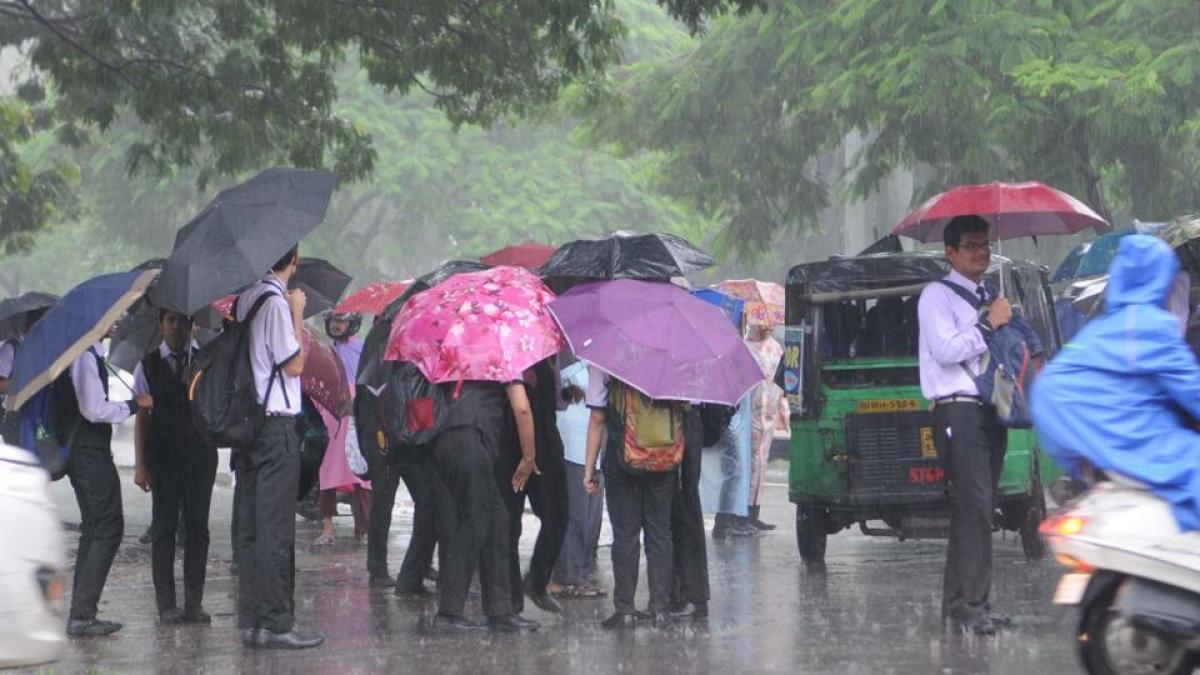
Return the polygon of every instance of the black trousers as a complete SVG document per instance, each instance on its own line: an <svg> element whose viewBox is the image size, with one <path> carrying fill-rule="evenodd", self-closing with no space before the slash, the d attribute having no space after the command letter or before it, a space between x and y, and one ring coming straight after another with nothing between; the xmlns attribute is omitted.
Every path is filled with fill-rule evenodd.
<svg viewBox="0 0 1200 675"><path fill-rule="evenodd" d="M239 628L260 628L278 632L289 632L294 624L295 535L295 505L300 466L300 440L294 417L267 417L262 430L254 444L239 450L237 481L241 490L237 507L239 562Z"/></svg>
<svg viewBox="0 0 1200 675"><path fill-rule="evenodd" d="M174 570L176 539L182 510L184 537L184 610L193 610L201 608L210 538L208 525L211 500L218 458L216 448L187 447L185 451L161 457L151 465L152 490L151 557L157 607L159 612L177 607Z"/></svg>
<svg viewBox="0 0 1200 675"><path fill-rule="evenodd" d="M932 415L935 443L941 464L946 472L951 505L950 528L943 587L943 616L950 618L967 618L988 610L992 570L992 535L995 498L1007 444L1007 432L998 420L994 407L968 402L954 402L935 405Z"/></svg>
<svg viewBox="0 0 1200 675"><path fill-rule="evenodd" d="M432 486L435 494L439 563L439 615L462 616L472 576L478 568L482 590L483 611L489 618L513 614L508 547L508 513L496 481L497 440L473 427L458 427L441 432L433 445L431 456L433 471Z"/></svg>
<svg viewBox="0 0 1200 675"><path fill-rule="evenodd" d="M707 603L710 597L705 527L699 489L703 446L703 433L702 422L698 413L689 413L685 418L685 451L679 471L679 485L672 500L670 525L673 544L673 582L671 596L673 602Z"/></svg>
<svg viewBox="0 0 1200 675"><path fill-rule="evenodd" d="M80 536L74 574L70 619L89 620L96 618L98 604L112 564L124 533L124 523L119 478L110 449L81 446L71 450L66 469L81 513Z"/></svg>
<svg viewBox="0 0 1200 675"><path fill-rule="evenodd" d="M671 528L671 504L679 482L678 469L660 473L632 475L614 466L615 462L605 462L605 474L607 507L613 533L612 558L615 609L619 613L631 613L635 610L634 598L638 581L641 552L640 537L644 535L650 596L649 609L653 611L667 609L673 584L673 546Z"/></svg>
<svg viewBox="0 0 1200 675"><path fill-rule="evenodd" d="M386 576L388 572L387 545L395 499L399 483L402 479L414 503L414 522L407 550L396 580L397 588L410 590L421 585L431 568L437 542L434 496L431 474L433 470L428 459L418 463L398 463L385 461L374 463L370 477L372 484L368 537L367 568L370 576Z"/></svg>
<svg viewBox="0 0 1200 675"><path fill-rule="evenodd" d="M522 518L527 497L534 514L540 519L540 526L534 546L526 579L532 591L541 593L545 591L564 542L569 514L567 496L565 460L560 452L546 452L537 454L536 461L540 474L531 476L523 492L513 493L510 481L520 461L520 450L515 445L502 451L501 461L497 462L497 481L499 489L504 496L509 514L509 552L514 612L523 612L524 599L519 552L519 542L522 532Z"/></svg>

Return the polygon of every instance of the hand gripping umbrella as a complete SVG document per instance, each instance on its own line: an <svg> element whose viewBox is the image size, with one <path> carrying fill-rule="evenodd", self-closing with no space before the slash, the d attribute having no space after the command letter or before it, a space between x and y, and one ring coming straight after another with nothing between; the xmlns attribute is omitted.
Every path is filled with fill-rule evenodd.
<svg viewBox="0 0 1200 675"><path fill-rule="evenodd" d="M763 379L761 371L726 314L718 307L668 283L631 280L585 283L561 295L549 308L561 327L574 354L652 398L735 405L750 388Z"/></svg>
<svg viewBox="0 0 1200 675"><path fill-rule="evenodd" d="M16 355L10 386L10 395L5 401L6 409L17 410L36 393L54 381L76 358L104 336L121 315L141 297L157 275L157 269L103 275L86 281L73 288L35 324Z"/></svg>
<svg viewBox="0 0 1200 675"><path fill-rule="evenodd" d="M922 242L941 241L946 225L955 217L966 215L979 215L990 222L992 231L990 236L998 241L1025 236L1073 234L1092 227L1106 226L1107 222L1083 202L1068 194L1036 181L1017 183L995 182L984 184L958 186L929 199L895 226L890 233L917 239ZM1005 275L1001 275L1001 294Z"/></svg>
<svg viewBox="0 0 1200 675"><path fill-rule="evenodd" d="M149 297L155 305L191 315L218 298L235 291L265 274L273 264L322 221L337 178L329 172L272 167L244 183L223 191L202 211L179 231L173 251L164 264L161 278Z"/></svg>

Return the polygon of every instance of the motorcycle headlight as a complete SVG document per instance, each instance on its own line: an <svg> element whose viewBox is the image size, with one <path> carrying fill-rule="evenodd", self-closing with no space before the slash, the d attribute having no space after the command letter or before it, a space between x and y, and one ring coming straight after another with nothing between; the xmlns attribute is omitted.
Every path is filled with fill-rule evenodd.
<svg viewBox="0 0 1200 675"><path fill-rule="evenodd" d="M64 595L65 581L61 572L46 566L42 566L35 571L35 578L41 591L43 598L49 607L57 613L61 613Z"/></svg>

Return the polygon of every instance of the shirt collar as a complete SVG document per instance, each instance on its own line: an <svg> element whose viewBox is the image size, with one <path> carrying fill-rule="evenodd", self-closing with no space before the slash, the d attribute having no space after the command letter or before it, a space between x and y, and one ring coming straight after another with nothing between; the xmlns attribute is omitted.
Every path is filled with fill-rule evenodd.
<svg viewBox="0 0 1200 675"><path fill-rule="evenodd" d="M165 360L171 357L173 352L164 339L159 346L159 353L161 358ZM191 343L190 348L194 350L198 349L198 344L194 339Z"/></svg>
<svg viewBox="0 0 1200 675"><path fill-rule="evenodd" d="M278 277L274 271L270 271L262 279L263 282L274 286L283 293L286 293L286 284Z"/></svg>
<svg viewBox="0 0 1200 675"><path fill-rule="evenodd" d="M957 284L975 293L982 285L967 278L956 270L952 269L946 278L947 280Z"/></svg>

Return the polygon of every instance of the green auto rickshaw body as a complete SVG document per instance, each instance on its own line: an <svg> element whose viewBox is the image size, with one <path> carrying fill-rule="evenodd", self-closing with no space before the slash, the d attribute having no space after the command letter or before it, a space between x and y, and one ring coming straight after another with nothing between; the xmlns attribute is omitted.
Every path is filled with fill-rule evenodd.
<svg viewBox="0 0 1200 675"><path fill-rule="evenodd" d="M949 262L940 254L913 252L838 258L799 265L790 270L786 291L785 352L781 369L782 385L792 406L789 497L797 506L797 539L806 562L823 562L825 536L857 522L867 534L887 534L901 537L944 536L948 504L944 470L937 457L928 406L920 391L917 352L917 301L922 288L949 273ZM999 527L1020 532L1028 554L1040 553L1035 527L1044 515L1043 486L1061 474L1039 451L1033 430L1011 429L998 492ZM1048 359L1061 346L1046 269L1036 265L995 256L984 283L997 293L1003 274L1004 294L1023 312L1042 340ZM885 528L871 527L870 521L883 521Z"/></svg>

